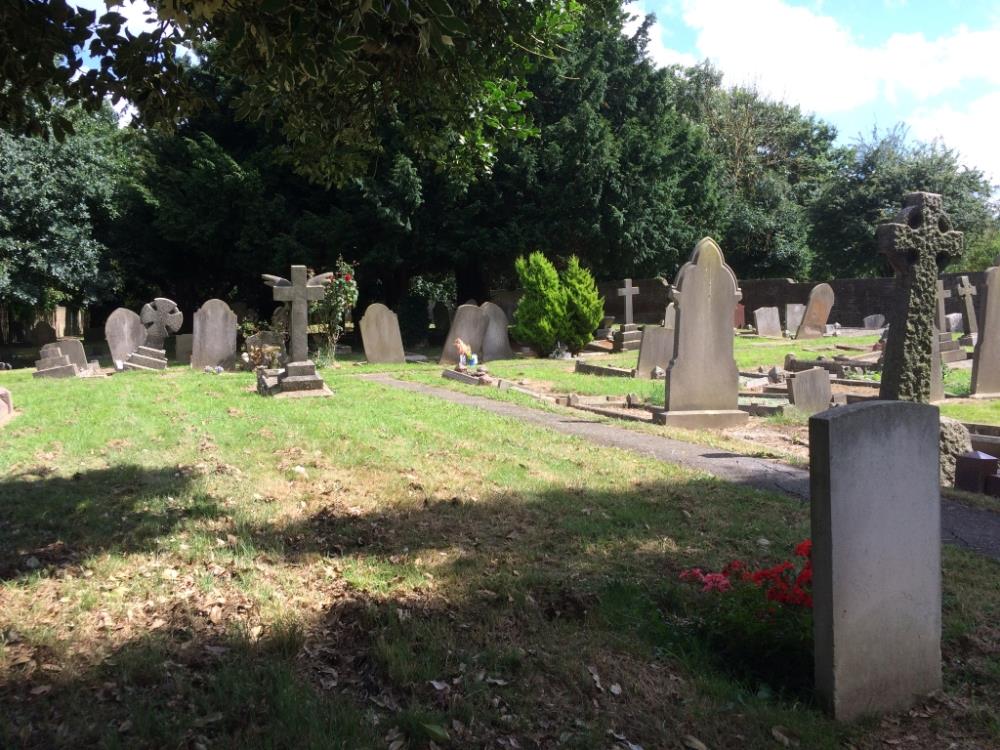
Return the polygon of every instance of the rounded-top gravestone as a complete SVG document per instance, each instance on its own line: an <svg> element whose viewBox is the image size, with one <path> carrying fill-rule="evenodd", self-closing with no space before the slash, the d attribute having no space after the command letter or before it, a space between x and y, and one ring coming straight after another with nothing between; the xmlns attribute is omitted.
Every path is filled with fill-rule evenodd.
<svg viewBox="0 0 1000 750"><path fill-rule="evenodd" d="M146 343L150 348L163 349L166 338L179 330L183 322L183 314L172 300L165 298L157 298L143 306L139 317L147 332Z"/></svg>
<svg viewBox="0 0 1000 750"><path fill-rule="evenodd" d="M509 322L506 314L501 307L492 302L484 302L480 307L487 319L487 327L483 337L482 348L482 362L509 359L513 359L513 352L510 345L508 328Z"/></svg>
<svg viewBox="0 0 1000 750"><path fill-rule="evenodd" d="M108 318L105 325L105 335L116 369L121 369L123 363L141 346L145 344L147 337L147 331L140 318L136 313L125 308L116 308Z"/></svg>
<svg viewBox="0 0 1000 750"><path fill-rule="evenodd" d="M401 364L405 362L405 355L397 315L381 302L369 305L359 323L366 358L369 363L396 363Z"/></svg>
<svg viewBox="0 0 1000 750"><path fill-rule="evenodd" d="M237 351L237 316L223 300L211 299L204 303L194 315L191 366L199 370L205 367L221 367L228 370L234 368Z"/></svg>

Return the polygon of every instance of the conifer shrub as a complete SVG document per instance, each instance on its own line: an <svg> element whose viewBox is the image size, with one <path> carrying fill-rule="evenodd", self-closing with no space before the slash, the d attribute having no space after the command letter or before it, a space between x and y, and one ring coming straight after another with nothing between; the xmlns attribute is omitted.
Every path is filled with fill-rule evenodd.
<svg viewBox="0 0 1000 750"><path fill-rule="evenodd" d="M535 251L527 257L521 256L514 262L523 293L514 314L513 335L518 341L530 345L541 355L546 355L553 350L563 331L565 323L565 300L557 271L541 252Z"/></svg>
<svg viewBox="0 0 1000 750"><path fill-rule="evenodd" d="M564 300L565 315L559 339L575 354L591 341L594 333L604 317L604 298L599 295L596 283L591 273L580 265L578 258L574 255L570 257L566 268L560 275L560 283Z"/></svg>

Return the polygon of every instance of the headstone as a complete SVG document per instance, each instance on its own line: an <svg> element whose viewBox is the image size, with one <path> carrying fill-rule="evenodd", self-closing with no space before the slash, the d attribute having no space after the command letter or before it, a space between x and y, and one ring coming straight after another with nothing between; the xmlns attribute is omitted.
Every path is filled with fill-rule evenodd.
<svg viewBox="0 0 1000 750"><path fill-rule="evenodd" d="M673 330L676 326L676 308L674 303L670 302L665 310L664 327Z"/></svg>
<svg viewBox="0 0 1000 750"><path fill-rule="evenodd" d="M62 353L57 343L51 343L41 347L39 360L35 362L35 371L31 374L36 378L62 378L75 377L79 372L77 366L71 362L69 356Z"/></svg>
<svg viewBox="0 0 1000 750"><path fill-rule="evenodd" d="M330 393L322 379L316 372L315 364L308 358L308 315L309 303L322 300L326 293L326 287L334 274L328 272L309 277L305 265L292 265L291 280L268 274L261 275L264 283L272 288L274 301L289 303L288 330L291 344L289 362L281 369L258 369L258 392L262 395L294 394L303 395L326 395Z"/></svg>
<svg viewBox="0 0 1000 750"><path fill-rule="evenodd" d="M822 283L813 287L810 292L804 315L800 324L796 330L795 336L796 340L819 338L823 336L826 331L827 322L834 303L834 293L830 284Z"/></svg>
<svg viewBox="0 0 1000 750"><path fill-rule="evenodd" d="M737 329L742 329L746 327L745 310L745 305L739 302L734 309L733 327Z"/></svg>
<svg viewBox="0 0 1000 750"><path fill-rule="evenodd" d="M954 487L959 490L977 493L984 493L986 479L997 472L998 464L998 459L991 455L978 451L972 451L956 456Z"/></svg>
<svg viewBox="0 0 1000 750"><path fill-rule="evenodd" d="M936 324L939 331L944 332L948 331L946 312L946 300L952 298L952 292L945 289L943 281L938 279L936 283Z"/></svg>
<svg viewBox="0 0 1000 750"><path fill-rule="evenodd" d="M663 326L646 325L642 333L641 343L639 348L638 363L635 373L635 378L648 379L655 379L654 370L665 371L669 364L673 351L674 329Z"/></svg>
<svg viewBox="0 0 1000 750"><path fill-rule="evenodd" d="M473 353L480 354L489 323L489 319L480 307L466 304L459 307L456 311L445 341L439 364L444 365L453 365L458 363L458 355L454 345L455 339L460 339L471 347Z"/></svg>
<svg viewBox="0 0 1000 750"><path fill-rule="evenodd" d="M368 306L359 323L366 360L370 363L379 364L401 364L405 362L405 355L397 315L382 303L375 303Z"/></svg>
<svg viewBox="0 0 1000 750"><path fill-rule="evenodd" d="M633 324L633 306L632 297L638 294L640 289L633 287L631 278L624 279L624 287L617 290L618 296L624 297L624 305L625 309L624 322L626 325Z"/></svg>
<svg viewBox="0 0 1000 750"><path fill-rule="evenodd" d="M813 585L814 660L817 693L835 719L848 721L865 714L905 709L918 697L941 688L941 534L938 456L938 408L914 403L871 401L836 408L811 417L809 424Z"/></svg>
<svg viewBox="0 0 1000 750"><path fill-rule="evenodd" d="M480 307L488 321L482 344L481 361L486 362L513 358L513 352L510 345L508 328L509 322L506 313L497 305L491 302L484 302Z"/></svg>
<svg viewBox="0 0 1000 750"><path fill-rule="evenodd" d="M975 302L973 298L977 293L976 286L970 283L968 276L960 276L960 282L956 290L958 295L962 299L964 323L964 330L967 334L972 335L978 333L978 323Z"/></svg>
<svg viewBox="0 0 1000 750"><path fill-rule="evenodd" d="M209 299L195 312L193 320L193 336L191 356L191 366L199 371L207 367L215 368L220 367L226 370L231 370L235 367L237 352L237 317L227 303L218 299Z"/></svg>
<svg viewBox="0 0 1000 750"><path fill-rule="evenodd" d="M191 361L193 348L193 334L178 334L175 338L175 358L178 363L190 365Z"/></svg>
<svg viewBox="0 0 1000 750"><path fill-rule="evenodd" d="M989 267L985 273L985 283L983 287L982 317L973 356L971 391L972 397L1000 397L1000 267Z"/></svg>
<svg viewBox="0 0 1000 750"><path fill-rule="evenodd" d="M806 305L795 303L785 305L785 330L792 332L797 331L803 319L806 309Z"/></svg>
<svg viewBox="0 0 1000 750"><path fill-rule="evenodd" d="M930 399L931 372L932 360L939 364L939 357L932 357L938 265L961 253L963 241L962 233L952 230L950 220L944 211L940 195L929 193L911 193L904 196L903 208L891 223L880 225L876 235L880 252L886 255L897 274L897 289L893 297L889 317L889 336L886 344L880 394L881 399L926 402Z"/></svg>
<svg viewBox="0 0 1000 750"><path fill-rule="evenodd" d="M69 358L70 363L74 365L81 371L85 371L90 368L82 342L78 339L74 338L63 338L53 344L46 345L43 350L53 347L61 354Z"/></svg>
<svg viewBox="0 0 1000 750"><path fill-rule="evenodd" d="M714 240L706 237L697 244L689 261L680 269L672 295L676 308L676 325L673 354L666 373L666 411L656 417L658 422L683 427L725 427L745 424L748 415L738 409L739 376L733 352L733 338L732 324L735 307L741 296L735 275L726 264L721 250Z"/></svg>
<svg viewBox="0 0 1000 750"><path fill-rule="evenodd" d="M863 325L865 329L877 330L883 328L885 324L885 316L881 314L874 314L865 317L863 320Z"/></svg>
<svg viewBox="0 0 1000 750"><path fill-rule="evenodd" d="M963 315L960 313L946 313L947 329L948 333L964 333L963 320Z"/></svg>
<svg viewBox="0 0 1000 750"><path fill-rule="evenodd" d="M771 337L780 338L783 336L780 320L779 308L775 307L762 307L753 311L755 325L758 335L766 337Z"/></svg>
<svg viewBox="0 0 1000 750"><path fill-rule="evenodd" d="M245 341L245 348L252 367L261 366L278 369L284 366L287 362L287 354L285 346L285 335L280 331L272 331L264 330L247 337Z"/></svg>
<svg viewBox="0 0 1000 750"><path fill-rule="evenodd" d="M146 345L156 349L163 349L167 337L177 332L183 323L183 315L174 302L166 298L155 298L152 302L145 304L140 313L140 318L147 331Z"/></svg>
<svg viewBox="0 0 1000 750"><path fill-rule="evenodd" d="M122 369L124 362L141 346L145 344L147 336L146 329L138 315L132 311L124 308L116 308L108 318L105 325L105 336L116 369Z"/></svg>
<svg viewBox="0 0 1000 750"><path fill-rule="evenodd" d="M814 414L829 408L832 396L832 390L830 380L830 373L822 367L815 367L811 369L795 373L787 378L789 398L790 403L798 410L808 415Z"/></svg>

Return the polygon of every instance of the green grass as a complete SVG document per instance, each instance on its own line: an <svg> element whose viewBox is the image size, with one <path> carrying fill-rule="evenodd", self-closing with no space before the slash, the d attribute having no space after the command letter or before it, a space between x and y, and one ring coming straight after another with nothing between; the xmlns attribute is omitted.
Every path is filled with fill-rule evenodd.
<svg viewBox="0 0 1000 750"><path fill-rule="evenodd" d="M835 725L805 699L717 657L691 621L699 594L676 581L679 570L695 565L716 569L732 558L775 563L808 533L808 509L790 498L753 491L622 451L605 448L476 409L378 385L357 376L382 368L443 383L437 367L373 368L345 364L322 372L335 393L328 399L274 400L252 394L251 375L210 376L175 368L162 375L128 374L97 380L33 381L27 372L0 373L0 384L11 389L20 413L0 434L0 747L385 747L400 739L411 748L499 746L513 736L523 748L537 739L576 748L609 748L612 730L645 747L675 747L689 733L711 747L774 748L773 726L782 726L809 748L872 747L919 730L919 720L901 713L889 724ZM934 720L968 746L987 746L1000 738L994 719L1000 672L990 644L1000 612L1000 565L950 548L944 558L947 703ZM591 668L607 689L596 690Z"/></svg>

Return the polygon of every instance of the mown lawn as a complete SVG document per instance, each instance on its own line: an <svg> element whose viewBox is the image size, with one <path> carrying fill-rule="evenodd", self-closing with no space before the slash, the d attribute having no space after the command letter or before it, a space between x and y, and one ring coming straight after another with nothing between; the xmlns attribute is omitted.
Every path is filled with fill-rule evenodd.
<svg viewBox="0 0 1000 750"><path fill-rule="evenodd" d="M465 748L469 747L666 748L775 748L787 736L804 748L877 747L913 736L937 746L987 747L1000 742L997 701L1000 690L1000 565L951 548L945 551L945 693L910 713L839 727L816 710L808 694L791 688L803 675L767 679L736 658L722 659L698 626L700 593L677 581L679 570L694 565L715 569L734 557L762 563L780 561L808 531L808 509L790 498L752 491L621 451L604 448L488 413L364 381L350 364L322 371L336 393L331 399L273 400L255 396L250 375L210 376L173 367L166 375L129 373L99 380L33 381L27 371L0 374L0 385L11 388L20 413L0 434L0 747Z"/></svg>

